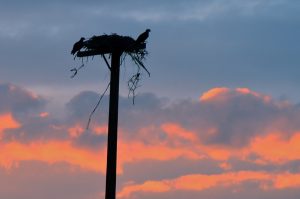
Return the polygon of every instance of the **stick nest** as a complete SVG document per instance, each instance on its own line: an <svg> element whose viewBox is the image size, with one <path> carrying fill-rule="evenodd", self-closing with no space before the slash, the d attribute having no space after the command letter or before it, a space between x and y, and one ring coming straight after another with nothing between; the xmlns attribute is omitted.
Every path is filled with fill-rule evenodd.
<svg viewBox="0 0 300 199"><path fill-rule="evenodd" d="M146 43L137 44L134 39L128 36L122 36L115 34L113 34L109 35L106 34L98 36L94 36L87 40L83 42L83 45L81 49L83 49L76 53L75 56L80 57L84 57L97 55L110 54L116 51L123 52L130 54L137 54L141 55L142 54L146 55Z"/></svg>

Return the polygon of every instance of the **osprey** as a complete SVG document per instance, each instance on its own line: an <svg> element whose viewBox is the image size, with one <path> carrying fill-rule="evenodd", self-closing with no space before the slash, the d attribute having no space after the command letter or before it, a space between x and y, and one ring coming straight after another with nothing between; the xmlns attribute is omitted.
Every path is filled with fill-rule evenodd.
<svg viewBox="0 0 300 199"><path fill-rule="evenodd" d="M71 54L73 55L80 50L83 46L83 41L86 39L83 37L81 37L81 39L73 45L73 50L72 48Z"/></svg>
<svg viewBox="0 0 300 199"><path fill-rule="evenodd" d="M146 29L146 31L139 35L137 39L136 38L136 43L139 44L144 43L147 38L149 37L149 33L151 30L150 29Z"/></svg>

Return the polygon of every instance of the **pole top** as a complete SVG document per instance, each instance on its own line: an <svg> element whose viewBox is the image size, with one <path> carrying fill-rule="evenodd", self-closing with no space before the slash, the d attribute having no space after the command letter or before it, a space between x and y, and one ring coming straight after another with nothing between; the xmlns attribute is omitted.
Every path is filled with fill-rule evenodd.
<svg viewBox="0 0 300 199"><path fill-rule="evenodd" d="M146 30L146 31L139 36L136 40L131 37L127 36L123 36L115 34L108 35L106 34L98 36L95 35L88 39L86 39L83 37L77 42L74 45L71 54L72 54L76 57L85 57L99 55L109 54L115 52L119 52L124 53L122 52L131 53L139 53L137 54L144 52L146 48L145 38L143 41L140 41L140 37L145 33L149 34L149 29Z"/></svg>

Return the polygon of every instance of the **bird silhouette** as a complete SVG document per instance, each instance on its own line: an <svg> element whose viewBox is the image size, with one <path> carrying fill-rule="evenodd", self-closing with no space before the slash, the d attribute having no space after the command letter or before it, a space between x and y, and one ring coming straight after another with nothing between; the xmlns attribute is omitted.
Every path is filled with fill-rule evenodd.
<svg viewBox="0 0 300 199"><path fill-rule="evenodd" d="M72 48L71 54L73 55L79 51L83 46L84 41L83 43L83 41L86 39L83 37L81 37L81 39L73 45L73 50Z"/></svg>
<svg viewBox="0 0 300 199"><path fill-rule="evenodd" d="M146 29L146 31L140 34L136 40L136 43L139 44L144 43L147 38L149 37L149 33L151 30L150 29Z"/></svg>

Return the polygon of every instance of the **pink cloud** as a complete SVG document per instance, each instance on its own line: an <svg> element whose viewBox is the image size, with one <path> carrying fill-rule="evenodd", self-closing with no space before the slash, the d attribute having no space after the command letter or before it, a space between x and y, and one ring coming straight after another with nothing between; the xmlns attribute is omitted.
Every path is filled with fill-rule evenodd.
<svg viewBox="0 0 300 199"><path fill-rule="evenodd" d="M174 123L164 123L166 124L162 124L161 129L167 134L170 139L180 139L181 141L185 140L191 142L196 142L198 138L197 137L196 133L189 131L183 128L179 125Z"/></svg>
<svg viewBox="0 0 300 199"><path fill-rule="evenodd" d="M5 114L0 114L0 141L2 136L2 135L4 131L4 130L8 129L12 129L19 128L21 125L12 115L11 113L3 113Z"/></svg>
<svg viewBox="0 0 300 199"><path fill-rule="evenodd" d="M206 92L203 93L200 97L200 101L202 102L215 100L226 99L230 97L241 95L247 95L252 96L263 99L265 102L269 102L271 101L271 97L253 91L248 88L240 88L232 89L225 87L218 87L210 89Z"/></svg>
<svg viewBox="0 0 300 199"><path fill-rule="evenodd" d="M133 107L134 111L121 111L126 117L120 125L118 149L118 174L123 180L135 182L126 172L130 166L140 165L143 170L143 164L154 162L158 165L179 161L187 161L197 164L201 161L208 161L214 168L210 173L194 172L188 176L189 166L185 168L174 168L176 175L167 174L159 179L146 174L139 174L144 176L137 176L143 179L142 183L125 184L118 194L120 198L130 197L137 193L165 193L177 191L200 191L222 187L233 187L239 185L243 186L247 182L255 182L262 190L295 188L299 187L299 173L290 173L293 168L289 165L300 160L299 146L300 140L300 129L298 124L300 113L295 105L273 101L269 96L255 92L247 88L232 89L222 87L212 89L203 94L198 101L189 101L164 107L159 106L155 111L140 110L144 107ZM102 123L94 122L89 131L85 131L85 123L77 118L83 115L84 109L80 109L71 119L63 118L63 122L57 122L54 114L48 115L47 110L39 110L32 114L25 111L18 115L22 100L11 104L9 109L13 109L16 113L8 111L0 113L0 137L2 137L0 148L0 166L12 170L22 162L41 162L51 165L64 162L68 167L82 170L89 173L105 174L106 158L106 146L107 126ZM26 100L33 104L40 98L36 95L19 91L18 94L26 96ZM260 171L263 166L273 167L278 173L273 173L267 170ZM10 87L10 93L17 92L18 87ZM152 104L159 103L158 99L152 100ZM242 168L241 164L247 164L247 169ZM80 106L81 98L75 104ZM126 127L134 124L134 128L126 128ZM88 147L94 143L97 147ZM20 124L19 117L24 119ZM126 106L124 110L130 110ZM25 140L24 136L29 136Z"/></svg>
<svg viewBox="0 0 300 199"><path fill-rule="evenodd" d="M207 174L196 174L181 176L177 178L173 179L166 179L158 181L147 181L143 183L139 184L134 184L126 185L120 190L118 194L118 198L131 198L133 194L140 193L159 193L177 191L202 191L207 189L211 189L219 187L226 187L229 189L234 189L235 186L242 184L246 182L256 182L262 190L281 189L293 188L300 187L300 182L299 178L300 174L280 173L272 173L256 171L239 171L237 172L233 172L217 174L205 175Z"/></svg>
<svg viewBox="0 0 300 199"><path fill-rule="evenodd" d="M282 164L291 161L300 160L300 132L296 132L289 138L284 137L284 132L280 133L271 133L265 136L259 136L255 138L254 138L249 147L249 152L257 154L260 157L259 162L263 163L264 162L271 162L275 164Z"/></svg>
<svg viewBox="0 0 300 199"><path fill-rule="evenodd" d="M69 141L51 141L49 142L34 142L26 144L15 142L4 143L0 145L0 165L7 169L11 169L14 165L18 165L19 161L38 161L45 162L49 164L60 162L65 162L71 165L79 166L83 169L99 172L105 173L105 169L106 165L105 161L106 159L106 149L98 152L88 151L89 150L74 147Z"/></svg>
<svg viewBox="0 0 300 199"><path fill-rule="evenodd" d="M200 101L206 101L214 99L219 97L223 95L228 93L230 90L229 88L223 87L219 87L211 89L210 90L202 94L200 98Z"/></svg>

